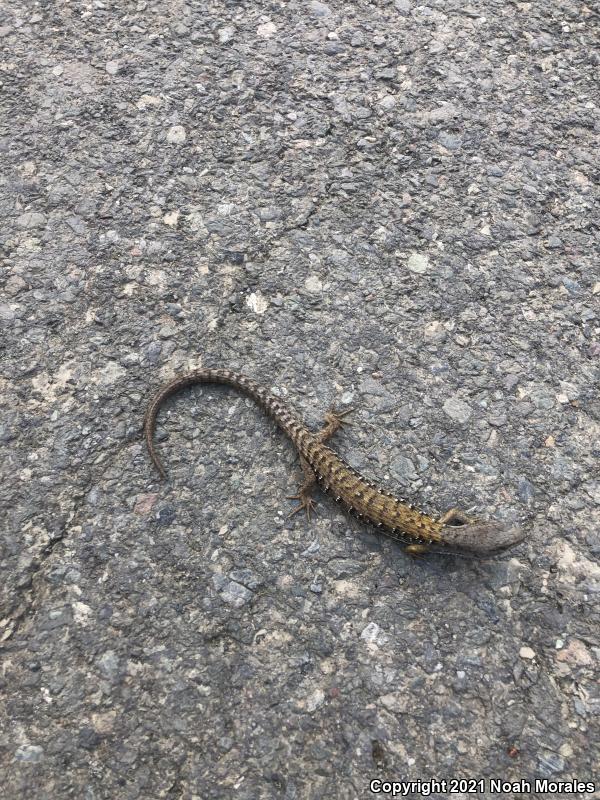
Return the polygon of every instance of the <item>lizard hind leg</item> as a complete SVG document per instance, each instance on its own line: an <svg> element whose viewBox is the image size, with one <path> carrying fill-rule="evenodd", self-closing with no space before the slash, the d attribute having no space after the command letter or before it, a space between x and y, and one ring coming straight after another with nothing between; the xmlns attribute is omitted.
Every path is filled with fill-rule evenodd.
<svg viewBox="0 0 600 800"><path fill-rule="evenodd" d="M288 496L287 499L299 500L299 505L287 515L289 518L302 510L305 510L309 521L311 512L316 513L316 504L311 495L317 481L317 477L314 471L308 462L300 455L300 460L304 476L304 481L299 490L298 494L292 496Z"/></svg>
<svg viewBox="0 0 600 800"><path fill-rule="evenodd" d="M317 483L317 476L314 470L304 457L300 455L300 461L304 476L304 481L297 494L286 498L300 501L299 505L288 514L288 518L305 509L309 521L311 512L316 513L317 506L311 495ZM351 424L344 418L354 410L350 409L342 411L337 411L333 405L326 413L325 418L325 423L321 430L315 434L315 438L322 444L332 437L336 431L345 425Z"/></svg>

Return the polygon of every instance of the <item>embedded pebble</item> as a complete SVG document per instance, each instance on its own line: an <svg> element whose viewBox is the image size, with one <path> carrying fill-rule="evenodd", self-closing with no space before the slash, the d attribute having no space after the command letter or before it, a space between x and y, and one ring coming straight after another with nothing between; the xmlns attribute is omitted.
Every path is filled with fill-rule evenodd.
<svg viewBox="0 0 600 800"><path fill-rule="evenodd" d="M218 30L219 42L223 44L227 43L233 39L235 34L235 28L232 26L226 26Z"/></svg>
<svg viewBox="0 0 600 800"><path fill-rule="evenodd" d="M472 417L472 408L465 402L457 397L453 397L446 400L443 405L443 409L446 414L454 420L461 423L465 423Z"/></svg>
<svg viewBox="0 0 600 800"><path fill-rule="evenodd" d="M316 276L311 276L306 279L305 284L306 289L310 292L314 293L318 293L322 291L323 287L321 280Z"/></svg>
<svg viewBox="0 0 600 800"><path fill-rule="evenodd" d="M407 266L410 271L417 274L423 274L427 272L430 266L428 256L412 253L407 260Z"/></svg>
<svg viewBox="0 0 600 800"><path fill-rule="evenodd" d="M533 660L536 656L535 652L531 647L524 646L519 649L519 654L522 659Z"/></svg>
<svg viewBox="0 0 600 800"><path fill-rule="evenodd" d="M277 30L276 26L273 22L269 21L260 25L257 29L257 33L260 37L265 38L271 38L275 34Z"/></svg>
<svg viewBox="0 0 600 800"><path fill-rule="evenodd" d="M166 139L168 143L175 144L180 144L186 141L186 131L184 127L180 125L174 125L168 130Z"/></svg>
<svg viewBox="0 0 600 800"><path fill-rule="evenodd" d="M329 6L323 3L318 0L309 0L308 7L314 16L319 17L326 17L331 15L331 10Z"/></svg>
<svg viewBox="0 0 600 800"><path fill-rule="evenodd" d="M40 212L26 212L18 216L16 223L19 228L27 229L40 228L46 226L46 215Z"/></svg>
<svg viewBox="0 0 600 800"><path fill-rule="evenodd" d="M44 748L38 745L20 745L15 752L14 760L32 763L36 763L40 761L44 758Z"/></svg>

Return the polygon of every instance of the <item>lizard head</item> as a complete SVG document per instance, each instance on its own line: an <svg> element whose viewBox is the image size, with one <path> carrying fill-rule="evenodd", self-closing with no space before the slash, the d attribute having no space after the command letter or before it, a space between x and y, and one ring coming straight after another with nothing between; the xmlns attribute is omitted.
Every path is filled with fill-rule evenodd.
<svg viewBox="0 0 600 800"><path fill-rule="evenodd" d="M486 521L472 520L466 521L452 520L443 525L441 531L443 544L462 550L483 555L496 553L517 545L525 539L525 533L522 528L514 524L503 523L498 521Z"/></svg>

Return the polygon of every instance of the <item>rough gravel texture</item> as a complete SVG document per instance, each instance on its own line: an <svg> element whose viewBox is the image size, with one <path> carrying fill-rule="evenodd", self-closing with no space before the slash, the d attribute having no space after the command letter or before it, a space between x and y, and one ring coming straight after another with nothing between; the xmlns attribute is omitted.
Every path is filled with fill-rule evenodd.
<svg viewBox="0 0 600 800"><path fill-rule="evenodd" d="M599 16L578 0L524 2L471 0L339 2L50 2L5 4L0 17L1 234L1 540L0 781L8 798L369 799L371 779L473 778L591 780L599 775L600 395L598 390L600 282L597 209ZM321 496L318 519L287 518L299 471L293 448L250 402L220 388L190 389L166 405L156 435L171 481L160 485L139 437L144 407L156 386L179 370L200 365L239 368L281 394L316 428L331 402L355 407L354 426L337 435L335 445L351 464L417 502L440 512L455 504L486 516L527 520L528 541L497 558L480 561L434 555L416 560Z"/></svg>

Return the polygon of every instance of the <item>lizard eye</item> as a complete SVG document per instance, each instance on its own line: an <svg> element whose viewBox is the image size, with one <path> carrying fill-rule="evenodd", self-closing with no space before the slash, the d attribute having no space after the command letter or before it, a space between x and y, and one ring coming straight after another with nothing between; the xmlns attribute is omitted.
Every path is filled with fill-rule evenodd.
<svg viewBox="0 0 600 800"><path fill-rule="evenodd" d="M467 524L465 521L459 518L453 518L445 524L449 527L461 527Z"/></svg>

